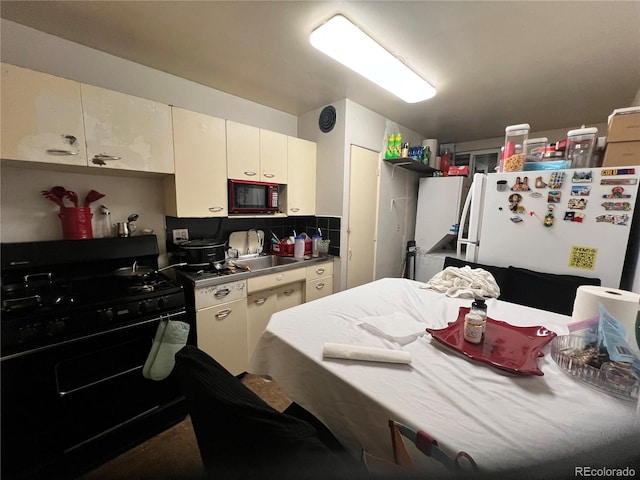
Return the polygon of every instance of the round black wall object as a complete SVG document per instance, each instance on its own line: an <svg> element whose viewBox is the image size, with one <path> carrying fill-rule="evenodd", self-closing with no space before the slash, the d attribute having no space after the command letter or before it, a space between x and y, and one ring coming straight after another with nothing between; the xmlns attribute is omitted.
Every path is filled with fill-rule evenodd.
<svg viewBox="0 0 640 480"><path fill-rule="evenodd" d="M332 106L326 106L321 112L319 118L319 126L320 130L324 133L328 133L334 128L336 121L336 109Z"/></svg>

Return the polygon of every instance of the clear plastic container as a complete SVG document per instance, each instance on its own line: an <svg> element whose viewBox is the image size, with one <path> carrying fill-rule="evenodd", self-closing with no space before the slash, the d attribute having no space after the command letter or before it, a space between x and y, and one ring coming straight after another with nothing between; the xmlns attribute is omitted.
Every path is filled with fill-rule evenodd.
<svg viewBox="0 0 640 480"><path fill-rule="evenodd" d="M546 151L548 140L545 136L540 138L530 139L525 140L523 143L524 152L525 156L525 162L538 162L544 160L544 155Z"/></svg>
<svg viewBox="0 0 640 480"><path fill-rule="evenodd" d="M502 167L501 171L505 172L520 171L524 169L525 154L524 153L524 143L528 138L530 128L530 124L519 124L506 127L505 130L505 143L503 152Z"/></svg>
<svg viewBox="0 0 640 480"><path fill-rule="evenodd" d="M585 128L568 131L566 154L566 159L571 161L571 168L591 168L596 166L597 158L593 154L595 145L597 140L597 133L598 131L596 127Z"/></svg>

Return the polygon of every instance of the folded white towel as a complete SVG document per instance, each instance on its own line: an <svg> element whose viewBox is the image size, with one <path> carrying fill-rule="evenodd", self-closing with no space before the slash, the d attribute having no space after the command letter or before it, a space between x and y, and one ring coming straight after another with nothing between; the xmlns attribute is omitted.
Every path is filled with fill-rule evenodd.
<svg viewBox="0 0 640 480"><path fill-rule="evenodd" d="M479 297L486 297L497 298L500 294L500 289L491 273L483 269L479 268L472 269L469 265L460 268L456 267L448 267L433 276L423 288L429 288L445 294L450 297L470 298Z"/></svg>
<svg viewBox="0 0 640 480"><path fill-rule="evenodd" d="M426 329L427 325L402 312L396 312L389 315L374 317L368 317L361 319L359 326L377 335L400 344L401 345L406 345L416 340L417 338L426 333Z"/></svg>
<svg viewBox="0 0 640 480"><path fill-rule="evenodd" d="M406 364L411 363L411 356L409 352L372 347L355 345L351 345L331 343L325 343L323 349L323 356L327 358L333 358L379 362L399 363Z"/></svg>

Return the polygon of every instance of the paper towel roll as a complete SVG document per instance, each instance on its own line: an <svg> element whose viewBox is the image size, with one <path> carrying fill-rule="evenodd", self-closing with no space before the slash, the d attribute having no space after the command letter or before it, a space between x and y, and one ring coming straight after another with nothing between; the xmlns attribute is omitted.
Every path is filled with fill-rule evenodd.
<svg viewBox="0 0 640 480"><path fill-rule="evenodd" d="M433 168L439 168L439 161L437 160L438 152L438 139L426 139L422 141L422 146L430 148L431 154L429 166Z"/></svg>
<svg viewBox="0 0 640 480"><path fill-rule="evenodd" d="M640 295L627 291L604 287L588 285L583 285L578 288L573 308L572 317L572 323L596 317L599 317L599 304L601 303L610 314L624 326L626 334L625 339L630 348L634 350L636 354L640 354L640 348L637 347L640 340L640 334L636 326L636 320L640 306Z"/></svg>

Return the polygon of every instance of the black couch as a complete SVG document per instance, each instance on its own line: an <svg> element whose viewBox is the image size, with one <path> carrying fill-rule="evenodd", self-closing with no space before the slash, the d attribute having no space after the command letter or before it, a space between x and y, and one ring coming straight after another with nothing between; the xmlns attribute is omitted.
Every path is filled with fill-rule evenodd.
<svg viewBox="0 0 640 480"><path fill-rule="evenodd" d="M580 285L601 285L601 279L570 275L550 274L513 266L503 267L481 264L458 259L453 257L445 257L444 268L451 266L460 268L467 265L473 268L481 268L491 273L494 277L501 291L499 299L505 301L549 311L566 315L571 315L577 290Z"/></svg>

